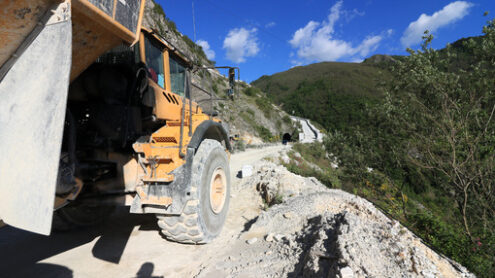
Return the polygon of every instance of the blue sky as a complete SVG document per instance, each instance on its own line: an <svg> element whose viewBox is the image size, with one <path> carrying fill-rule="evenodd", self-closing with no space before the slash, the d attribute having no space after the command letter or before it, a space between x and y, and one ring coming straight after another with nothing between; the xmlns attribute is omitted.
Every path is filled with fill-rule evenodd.
<svg viewBox="0 0 495 278"><path fill-rule="evenodd" d="M194 1L196 25L196 39L203 47L211 58L220 66L225 65L241 67L241 79L250 82L264 75L269 75L286 70L294 66L326 61L358 62L374 54L406 54L406 47L417 49L421 41L422 32L426 29L430 29L435 37L432 46L436 48L442 48L448 43L463 37L480 35L482 27L486 21L495 17L495 0L461 1L423 0L408 1L404 0L387 1L383 0L298 0L233 1L219 0L156 0L162 5L167 16L175 22L180 32L194 38L192 14L192 3ZM492 11L487 17L482 16L485 11Z"/></svg>

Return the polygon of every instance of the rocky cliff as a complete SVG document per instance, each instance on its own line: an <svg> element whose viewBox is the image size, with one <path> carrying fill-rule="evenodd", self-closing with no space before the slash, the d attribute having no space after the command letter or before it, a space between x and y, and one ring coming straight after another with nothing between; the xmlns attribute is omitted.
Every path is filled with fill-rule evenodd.
<svg viewBox="0 0 495 278"><path fill-rule="evenodd" d="M246 143L257 144L268 141L279 141L284 133L297 133L296 128L285 112L274 104L259 90L250 90L250 85L244 82L238 82L237 93L234 101L228 99L227 95L228 85L227 79L217 69L200 69L193 74L192 81L194 85L192 89L193 100L198 102L204 111L217 111L221 119L228 124L231 135L237 134L245 139ZM147 0L143 22L144 27L155 30L169 43L178 49L199 67L213 67L216 62L208 60L202 48L191 40L188 36L181 33L171 19L167 17L165 12L161 6L153 0ZM212 93L212 98L222 100L206 101L211 97L206 92Z"/></svg>

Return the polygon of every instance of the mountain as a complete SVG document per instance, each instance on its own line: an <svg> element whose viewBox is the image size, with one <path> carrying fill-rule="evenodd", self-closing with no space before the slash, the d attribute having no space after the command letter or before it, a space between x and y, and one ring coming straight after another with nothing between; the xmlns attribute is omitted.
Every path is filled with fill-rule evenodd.
<svg viewBox="0 0 495 278"><path fill-rule="evenodd" d="M376 65L371 61L364 63L325 62L295 67L287 71L268 76L263 76L250 84L264 91L277 104L281 105L287 112L316 121L327 129L346 129L350 123L359 123L364 116L362 112L366 104L381 96L380 86L390 80L390 72L385 68Z"/></svg>
<svg viewBox="0 0 495 278"><path fill-rule="evenodd" d="M316 121L328 130L347 130L356 125L362 125L367 115L363 112L367 104L372 104L380 98L384 91L382 87L391 81L391 73L397 62L405 61L408 56L376 54L366 59L361 63L327 62L316 63L305 66L298 66L283 72L277 73L269 76L265 75L250 83L254 86L267 93L268 97L283 108L287 112ZM451 62L448 66L449 70L467 69L474 63L472 50L474 45L480 45L482 37L471 37L459 39L437 52L443 60L448 47L456 55L455 59L449 58Z"/></svg>

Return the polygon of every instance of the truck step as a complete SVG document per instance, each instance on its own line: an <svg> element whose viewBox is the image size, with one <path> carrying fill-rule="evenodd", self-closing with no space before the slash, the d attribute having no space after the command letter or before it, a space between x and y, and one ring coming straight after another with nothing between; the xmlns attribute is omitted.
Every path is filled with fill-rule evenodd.
<svg viewBox="0 0 495 278"><path fill-rule="evenodd" d="M175 178L176 177L172 174L167 174L169 175L161 176L158 178L154 178L146 177L142 178L142 181L145 183L155 183L172 182Z"/></svg>

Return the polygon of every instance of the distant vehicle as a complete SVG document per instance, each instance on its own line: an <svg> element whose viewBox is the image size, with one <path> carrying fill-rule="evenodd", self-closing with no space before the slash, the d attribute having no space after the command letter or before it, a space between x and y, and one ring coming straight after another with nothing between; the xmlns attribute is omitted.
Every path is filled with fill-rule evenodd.
<svg viewBox="0 0 495 278"><path fill-rule="evenodd" d="M230 136L230 140L233 142L244 142L246 144L250 144L252 143L252 139L248 137L242 137L238 134L234 134L233 136Z"/></svg>

